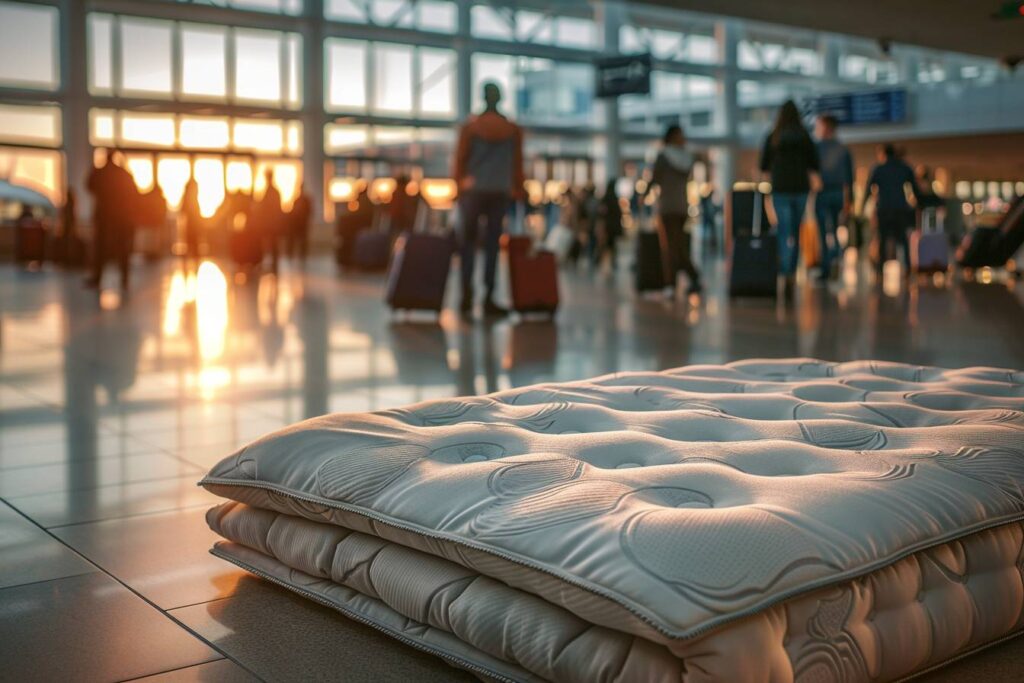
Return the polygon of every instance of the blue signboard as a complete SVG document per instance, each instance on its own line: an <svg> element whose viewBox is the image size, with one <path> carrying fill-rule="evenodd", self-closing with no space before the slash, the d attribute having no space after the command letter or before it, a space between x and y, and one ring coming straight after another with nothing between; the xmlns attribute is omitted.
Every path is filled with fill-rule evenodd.
<svg viewBox="0 0 1024 683"><path fill-rule="evenodd" d="M595 94L596 98L613 98L628 94L649 94L651 90L651 74L653 66L653 61L650 54L640 54L603 58L596 60L595 77L596 75Z"/></svg>
<svg viewBox="0 0 1024 683"><path fill-rule="evenodd" d="M888 90L847 94L832 94L810 99L808 108L814 115L829 114L834 115L840 125L873 125L903 123L907 121L909 116L907 103L908 97L906 90Z"/></svg>

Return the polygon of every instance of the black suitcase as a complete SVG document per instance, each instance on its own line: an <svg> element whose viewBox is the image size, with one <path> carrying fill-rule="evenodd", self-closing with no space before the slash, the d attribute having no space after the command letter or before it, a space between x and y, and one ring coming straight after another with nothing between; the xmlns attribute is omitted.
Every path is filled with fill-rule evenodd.
<svg viewBox="0 0 1024 683"><path fill-rule="evenodd" d="M454 246L451 237L425 234L404 234L397 240L387 282L386 302L394 310L427 310L439 312L443 306L445 292Z"/></svg>
<svg viewBox="0 0 1024 683"><path fill-rule="evenodd" d="M734 217L734 227L729 279L729 294L733 297L775 297L777 293L778 258L776 237L767 230L768 223L763 207L763 195L754 192L754 206L750 214L752 218L752 226L746 227L737 225Z"/></svg>
<svg viewBox="0 0 1024 683"><path fill-rule="evenodd" d="M1024 198L1018 198L1011 206L1001 226L1000 234L994 246L994 266L1004 266L1012 259L1024 243Z"/></svg>
<svg viewBox="0 0 1024 683"><path fill-rule="evenodd" d="M635 285L638 292L654 291L663 289L666 285L665 269L661 254L660 240L659 233L641 230L637 236L635 272Z"/></svg>
<svg viewBox="0 0 1024 683"><path fill-rule="evenodd" d="M755 224L767 227L770 223L766 205L763 194L756 190L734 190L729 194L730 210L730 234L734 240L744 236L751 237Z"/></svg>
<svg viewBox="0 0 1024 683"><path fill-rule="evenodd" d="M388 266L391 250L391 243L390 236L386 233L374 230L368 230L359 233L354 242L353 265L360 270L373 271L385 270Z"/></svg>

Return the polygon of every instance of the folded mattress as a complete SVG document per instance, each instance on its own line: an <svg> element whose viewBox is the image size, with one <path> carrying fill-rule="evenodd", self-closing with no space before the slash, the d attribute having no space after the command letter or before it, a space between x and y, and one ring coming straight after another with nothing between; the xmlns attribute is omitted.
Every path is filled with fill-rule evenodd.
<svg viewBox="0 0 1024 683"><path fill-rule="evenodd" d="M225 538L215 554L465 668L498 680L631 681L635 680L820 681L897 680L931 668L1024 630L1024 373L988 368L949 370L878 362L832 363L800 359L689 367L657 373L620 373L588 381L527 387L480 397L425 402L402 409L316 418L268 435L219 462L200 484L231 501L209 512L209 526Z"/></svg>

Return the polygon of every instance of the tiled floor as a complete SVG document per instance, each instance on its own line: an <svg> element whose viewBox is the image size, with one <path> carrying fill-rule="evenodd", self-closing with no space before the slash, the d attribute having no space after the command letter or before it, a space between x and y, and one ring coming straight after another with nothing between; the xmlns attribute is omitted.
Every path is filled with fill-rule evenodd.
<svg viewBox="0 0 1024 683"><path fill-rule="evenodd" d="M1024 286L947 283L882 287L850 270L832 289L804 288L791 308L764 301L731 302L722 293L721 266L710 268L711 293L698 304L637 298L630 292L628 270L615 279L583 272L565 275L563 309L556 324L536 320L465 324L446 311L440 321L394 320L380 303L382 278L371 274L337 277L330 262L315 259L306 270L243 280L210 264L189 275L170 263L137 267L135 292L122 302L113 290L99 296L81 291L79 273L0 271L0 680L112 681L145 677L153 681L344 680L471 680L468 676L319 606L233 569L206 553L214 538L202 519L213 498L193 485L204 470L245 442L279 426L328 411L363 411L440 396L485 392L547 379L576 379L617 370L650 369L758 356L813 356L834 360L873 358L948 366L989 365L1024 368ZM1011 680L1024 645L1010 643L957 665L934 680Z"/></svg>

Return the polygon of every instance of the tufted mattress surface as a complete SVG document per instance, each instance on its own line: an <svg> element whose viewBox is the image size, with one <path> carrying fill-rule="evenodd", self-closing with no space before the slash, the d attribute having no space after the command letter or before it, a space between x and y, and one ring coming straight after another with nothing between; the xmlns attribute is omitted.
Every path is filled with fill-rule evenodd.
<svg viewBox="0 0 1024 683"><path fill-rule="evenodd" d="M1021 629L1024 589L1020 521L1024 516L1024 373L986 368L951 370L872 362L836 364L799 359L688 367L659 373L620 373L585 382L533 386L478 398L432 401L397 410L321 417L268 435L220 462L201 483L212 491L240 503L236 515L279 515L278 525L309 523L328 532L310 535L342 555L339 533L371 538L506 587L553 623L564 617L657 652L683 667L667 679L701 680L701 670L720 680L892 680ZM253 569L231 553L233 548L333 585L345 585L328 571L318 573L294 559L314 541L299 541L291 555L243 524L228 529L211 514L211 526L233 542L219 553ZM571 680L555 671L517 665L540 679Z"/></svg>

